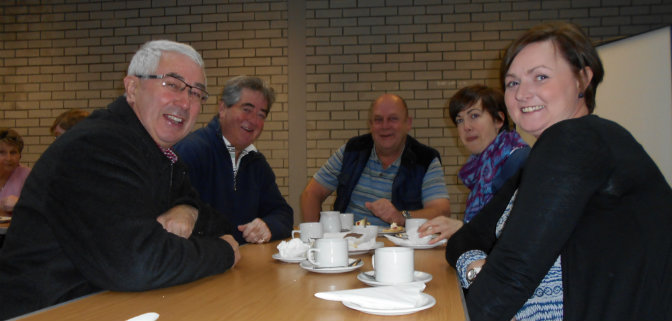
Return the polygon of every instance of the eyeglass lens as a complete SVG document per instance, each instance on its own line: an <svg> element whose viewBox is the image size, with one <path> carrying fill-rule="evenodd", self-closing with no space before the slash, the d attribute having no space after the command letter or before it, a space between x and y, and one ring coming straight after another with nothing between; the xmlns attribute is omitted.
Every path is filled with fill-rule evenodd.
<svg viewBox="0 0 672 321"><path fill-rule="evenodd" d="M203 103L207 102L208 94L203 90L188 84L184 81L171 75L166 75L162 84L166 88L170 89L172 91L177 93L182 91L188 87L188 95L191 100Z"/></svg>

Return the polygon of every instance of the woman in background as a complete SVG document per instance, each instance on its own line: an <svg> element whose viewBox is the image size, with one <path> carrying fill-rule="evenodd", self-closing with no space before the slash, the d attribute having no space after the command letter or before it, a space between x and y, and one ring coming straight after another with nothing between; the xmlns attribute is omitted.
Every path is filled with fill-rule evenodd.
<svg viewBox="0 0 672 321"><path fill-rule="evenodd" d="M492 197L508 178L515 174L524 163L530 149L517 132L510 127L503 95L497 90L481 85L473 85L460 89L451 99L448 107L450 118L457 127L459 138L472 155L458 173L458 177L471 191L467 199L464 220L468 223Z"/></svg>
<svg viewBox="0 0 672 321"><path fill-rule="evenodd" d="M30 168L23 166L19 163L24 144L20 135L12 129L2 128L0 131L0 215L4 216L8 216L12 213L14 206L18 200L24 183L30 171Z"/></svg>
<svg viewBox="0 0 672 321"><path fill-rule="evenodd" d="M550 23L534 27L512 43L506 52L501 65L501 76L508 112L515 124L537 138L523 169L509 180L474 219L467 223L449 239L446 251L447 261L456 268L462 286L469 289L466 302L471 320L587 320L665 320L672 315L672 204L672 190L653 161L627 130L617 124L594 115L596 88L604 76L601 61L589 39L578 26L567 23Z"/></svg>
<svg viewBox="0 0 672 321"><path fill-rule="evenodd" d="M78 109L71 109L65 112L64 112L57 116L52 125L50 129L51 133L57 138L76 124L87 117L90 114L86 111Z"/></svg>
<svg viewBox="0 0 672 321"><path fill-rule="evenodd" d="M530 148L509 124L504 97L501 92L483 85L472 85L460 89L451 99L448 105L448 110L450 118L456 126L461 141L471 154L470 158L457 174L460 180L471 190L467 199L464 217L464 223L469 222L490 200L503 184L522 167L529 153ZM431 240L432 244L449 237L462 226L462 222L445 216L439 216L422 225L419 230L421 236L438 233L438 237Z"/></svg>

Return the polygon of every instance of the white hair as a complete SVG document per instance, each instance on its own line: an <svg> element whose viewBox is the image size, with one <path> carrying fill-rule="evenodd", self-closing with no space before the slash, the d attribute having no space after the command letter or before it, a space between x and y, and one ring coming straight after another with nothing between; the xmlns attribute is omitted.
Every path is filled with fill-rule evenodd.
<svg viewBox="0 0 672 321"><path fill-rule="evenodd" d="M187 56L199 66L200 66L203 71L205 81L207 86L207 78L205 77L204 62L201 56L194 48L189 45L168 40L154 40L145 43L134 55L129 65L127 73L129 75L144 75L153 74L158 67L161 56L163 52L175 52Z"/></svg>

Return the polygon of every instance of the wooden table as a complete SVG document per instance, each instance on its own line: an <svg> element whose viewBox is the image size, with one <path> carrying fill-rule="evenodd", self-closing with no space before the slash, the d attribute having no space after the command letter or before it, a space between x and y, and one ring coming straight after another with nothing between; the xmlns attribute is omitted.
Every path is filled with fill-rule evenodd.
<svg viewBox="0 0 672 321"><path fill-rule="evenodd" d="M266 244L250 244L241 247L242 260L230 271L187 284L144 292L115 292L105 291L27 315L21 320L124 320L148 312L160 313L159 321L176 320L389 320L466 320L465 309L454 269L447 264L444 257L445 246L427 250L415 250L415 269L432 274L433 278L427 285L425 292L436 298L437 304L432 308L404 316L380 316L368 314L347 308L341 302L324 300L314 297L316 292L367 287L356 278L359 272L372 270L370 254L357 255L365 261L361 269L341 274L318 274L301 269L298 264L284 263L274 260L271 255L277 252L277 241ZM393 245L386 240L386 246Z"/></svg>

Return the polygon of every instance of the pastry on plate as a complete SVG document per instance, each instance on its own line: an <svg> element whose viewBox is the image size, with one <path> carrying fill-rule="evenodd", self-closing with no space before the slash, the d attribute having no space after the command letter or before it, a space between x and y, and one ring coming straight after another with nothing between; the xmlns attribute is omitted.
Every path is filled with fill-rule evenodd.
<svg viewBox="0 0 672 321"><path fill-rule="evenodd" d="M399 226L395 223L397 222L393 222L390 226L389 228L385 229L382 230L383 233L398 233L403 231L405 227Z"/></svg>

